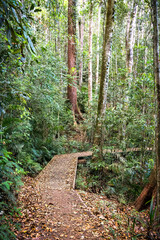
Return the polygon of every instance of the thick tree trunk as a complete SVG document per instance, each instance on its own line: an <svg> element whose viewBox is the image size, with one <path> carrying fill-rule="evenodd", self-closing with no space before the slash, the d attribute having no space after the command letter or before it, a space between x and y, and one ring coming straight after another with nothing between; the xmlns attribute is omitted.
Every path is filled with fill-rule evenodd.
<svg viewBox="0 0 160 240"><path fill-rule="evenodd" d="M157 186L157 213L159 218L160 216L160 73L159 54L159 38L158 19L158 1L156 0L151 0L152 10L153 29L153 50L154 68L154 74L156 86L156 91L157 91L156 95L157 99L157 117L156 136L156 141L155 139L156 147L156 168Z"/></svg>
<svg viewBox="0 0 160 240"><path fill-rule="evenodd" d="M105 33L104 38L103 44L102 59L101 73L100 80L100 85L99 96L97 114L96 125L95 127L94 140L93 140L95 144L102 145L102 138L103 140L102 133L102 128L105 114L106 108L107 92L108 88L109 72L109 67L111 52L111 45L113 28L113 24L114 4L114 0L108 0L108 7L106 17Z"/></svg>
<svg viewBox="0 0 160 240"><path fill-rule="evenodd" d="M68 72L70 76L68 80L67 96L72 106L73 113L76 120L77 121L81 120L83 119L80 111L78 107L77 100L77 83L76 64L76 45L75 41L76 29L76 20L75 13L76 1L74 0L69 0L68 3Z"/></svg>
<svg viewBox="0 0 160 240"><path fill-rule="evenodd" d="M99 42L100 28L101 13L101 4L99 5L98 14L98 21L97 36L97 56L96 60L97 64L96 69L96 92L98 88L99 76Z"/></svg>
<svg viewBox="0 0 160 240"><path fill-rule="evenodd" d="M93 32L92 28L93 22L93 5L92 2L90 6L89 19L89 55L88 70L88 98L89 106L92 100L92 80L93 82L92 77L92 36Z"/></svg>

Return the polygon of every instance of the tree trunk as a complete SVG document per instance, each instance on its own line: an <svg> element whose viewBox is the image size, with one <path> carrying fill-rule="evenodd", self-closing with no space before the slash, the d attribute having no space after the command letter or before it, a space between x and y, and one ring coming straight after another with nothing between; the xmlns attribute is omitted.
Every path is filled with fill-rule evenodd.
<svg viewBox="0 0 160 240"><path fill-rule="evenodd" d="M96 60L97 64L96 69L96 92L98 88L99 76L99 42L100 28L101 13L101 4L99 5L98 14L98 22L97 37L97 56Z"/></svg>
<svg viewBox="0 0 160 240"><path fill-rule="evenodd" d="M111 45L113 28L113 24L114 4L114 0L108 0L108 8L106 14L106 18L105 33L103 42L102 61L101 69L100 84L99 96L97 114L96 123L94 137L94 141L93 139L94 144L102 145L102 127L104 119L106 108L107 92L108 88L109 72L109 67L111 52Z"/></svg>
<svg viewBox="0 0 160 240"><path fill-rule="evenodd" d="M93 32L92 28L93 22L93 5L91 1L89 16L89 56L88 71L88 98L89 106L92 100L92 36Z"/></svg>
<svg viewBox="0 0 160 240"><path fill-rule="evenodd" d="M129 12L127 25L126 38L126 66L128 70L129 74L132 73L133 63L133 50L135 38L135 33L136 23L137 13L138 7L134 1L134 4L133 9L131 15Z"/></svg>
<svg viewBox="0 0 160 240"><path fill-rule="evenodd" d="M79 84L80 88L81 88L83 80L83 48L84 32L84 14L83 12L81 17L80 24L80 35L79 33L80 37L80 51L81 49L80 56L80 63L79 78ZM84 0L82 0L82 9L84 9Z"/></svg>
<svg viewBox="0 0 160 240"><path fill-rule="evenodd" d="M155 139L156 147L156 165L157 193L157 213L159 218L160 216L160 73L159 54L159 38L158 19L158 1L156 0L151 0L152 10L153 31L153 50L154 68L154 75L156 86L157 108L157 116L156 136L156 141Z"/></svg>
<svg viewBox="0 0 160 240"><path fill-rule="evenodd" d="M137 37L136 42L137 47L136 52L136 60L134 70L134 78L138 77L137 76L138 70L139 56L139 51L140 37L140 20L142 16L142 11L140 8L137 14L138 17L136 18L138 18L137 23L137 29L136 33Z"/></svg>
<svg viewBox="0 0 160 240"><path fill-rule="evenodd" d="M152 172L149 178L149 182L148 183L144 188L142 192L135 202L135 206L137 210L141 210L145 207L145 203L150 200L155 193L157 197L157 215L159 218L160 210L160 76L159 55L159 48L158 27L158 23L157 4L157 0L151 0L152 8L153 31L153 44L154 64L154 71L155 79L157 94L157 116L156 137L155 141L156 147L156 163Z"/></svg>
<svg viewBox="0 0 160 240"><path fill-rule="evenodd" d="M156 167L153 168L155 169L153 169L149 178L149 181L144 188L140 195L136 200L134 204L137 210L139 211L145 209L148 205L145 204L150 200L151 200L151 199L155 192L156 184Z"/></svg>
<svg viewBox="0 0 160 240"><path fill-rule="evenodd" d="M77 85L76 66L76 46L75 42L76 26L76 20L75 13L76 1L74 0L69 0L68 3L68 72L70 76L69 77L68 81L67 96L72 106L72 110L76 121L78 122L83 119L82 116L82 115L78 107L77 100Z"/></svg>
<svg viewBox="0 0 160 240"><path fill-rule="evenodd" d="M126 79L128 82L128 90L130 89L132 80L133 66L133 50L135 41L135 37L136 23L137 13L138 7L135 0L134 0L132 8L132 12L129 12L128 15L127 25L126 32L126 66L127 70ZM125 148L127 147L127 143L126 126L126 120L124 120L123 123L122 127L122 131L123 141L122 139L123 144L123 148ZM129 103L129 96L130 95L126 94L124 105L124 110L125 112ZM127 102L128 104L126 104Z"/></svg>

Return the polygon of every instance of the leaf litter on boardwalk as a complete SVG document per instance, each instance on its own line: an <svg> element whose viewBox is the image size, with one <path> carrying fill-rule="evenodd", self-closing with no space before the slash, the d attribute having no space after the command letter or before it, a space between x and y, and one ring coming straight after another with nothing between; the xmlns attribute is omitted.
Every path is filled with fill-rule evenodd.
<svg viewBox="0 0 160 240"><path fill-rule="evenodd" d="M64 209L60 209L54 202L46 202L42 200L41 195L37 192L34 179L26 177L22 188L18 198L21 209L22 215L14 218L15 223L20 223L21 227L21 230L16 232L17 240L31 240L29 239L35 240L70 239L107 239L131 239L132 230L131 232L132 223L134 218L145 218L146 212L140 213L136 212L133 207L122 205L116 201L107 199L106 197L95 194L82 191L76 191L81 197L87 207L86 212L84 210L84 206L80 205L75 206L74 211L68 213L64 206ZM143 224L138 220L134 229L134 234L145 233L146 230ZM96 216L92 218L92 214L88 219L88 210ZM66 211L61 217L57 217L62 210ZM130 229L128 225L128 217L130 220ZM137 239L144 239L144 237L140 238Z"/></svg>

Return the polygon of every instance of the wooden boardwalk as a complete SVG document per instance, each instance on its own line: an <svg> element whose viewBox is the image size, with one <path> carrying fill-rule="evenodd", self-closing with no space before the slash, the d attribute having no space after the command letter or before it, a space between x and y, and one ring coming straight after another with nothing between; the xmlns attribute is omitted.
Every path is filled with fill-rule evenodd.
<svg viewBox="0 0 160 240"><path fill-rule="evenodd" d="M104 223L101 218L101 215L99 216L94 215L91 209L87 207L81 198L79 192L75 188L75 183L78 160L79 157L80 161L86 161L84 158L92 156L92 151L87 152L75 153L59 155L54 156L51 160L36 178L35 189L37 198L40 203L45 206L47 210L44 221L48 222L51 224L49 229L51 229L47 235L37 238L40 240L47 240L45 239L53 240L58 239L69 240L73 239L77 240L79 239L100 240L107 240L112 239L108 231L104 228ZM117 154L124 152L124 151L119 149L111 150L109 149L105 152ZM127 149L126 152L133 151L141 151L138 147L133 149Z"/></svg>
<svg viewBox="0 0 160 240"><path fill-rule="evenodd" d="M40 198L43 203L50 208L50 212L48 216L50 218L56 223L53 230L52 237L46 239L54 240L55 239L64 239L69 240L73 238L77 240L80 239L100 240L107 239L106 234L108 235L104 229L103 225L101 225L100 221L87 207L76 190L74 190L75 186L75 181L77 168L78 158L88 157L92 155L92 152L80 152L82 153L77 153L58 155L54 156L50 162L46 166L36 178L36 188L37 194ZM88 225L90 227L88 230ZM42 240L45 238L40 238Z"/></svg>
<svg viewBox="0 0 160 240"><path fill-rule="evenodd" d="M92 156L92 152L91 151L87 151L87 152L74 153L68 154L59 155L55 155L52 159L40 173L36 178L37 182L37 186L40 190L45 184L47 191L49 190L58 189L60 190L65 189L67 190L76 188L75 187L75 183L76 175L78 160L79 157L85 157Z"/></svg>
<svg viewBox="0 0 160 240"><path fill-rule="evenodd" d="M55 155L51 160L36 178L37 182L37 186L40 190L45 184L48 192L49 188L50 190L57 189L75 189L75 181L76 177L77 165L79 163L84 163L86 162L85 157L91 157L93 153L92 151L86 151L88 152L83 152L73 153L69 154ZM118 153L139 152L143 150L140 148L127 148L126 150L118 149L106 149L104 150L104 154L108 153L112 153L114 154ZM152 151L152 148L146 148L145 151Z"/></svg>

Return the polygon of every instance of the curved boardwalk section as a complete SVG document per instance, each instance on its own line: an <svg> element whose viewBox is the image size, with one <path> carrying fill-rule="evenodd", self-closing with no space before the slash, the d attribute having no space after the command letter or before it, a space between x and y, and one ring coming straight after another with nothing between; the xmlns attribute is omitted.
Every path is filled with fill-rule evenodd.
<svg viewBox="0 0 160 240"><path fill-rule="evenodd" d="M66 190L74 189L75 185L76 172L78 160L78 157L84 157L91 156L93 152L88 151L88 152L75 153L69 154L57 155L52 158L52 159L37 177L36 179L38 188L42 191L57 189L57 190L68 189Z"/></svg>
<svg viewBox="0 0 160 240"><path fill-rule="evenodd" d="M88 210L78 194L74 189L77 165L78 161L78 157L84 157L91 156L93 152L81 152L83 153L78 153L59 155L53 157L53 158L38 176L36 179L36 184L38 191L42 198L43 203L45 201L46 205L50 207L50 211L48 214L48 218L51 219L52 217L57 224L56 231L54 236L50 237L50 240L55 239L93 239L111 239L106 237L103 227L92 213Z"/></svg>

